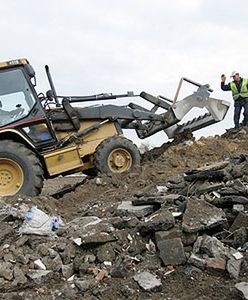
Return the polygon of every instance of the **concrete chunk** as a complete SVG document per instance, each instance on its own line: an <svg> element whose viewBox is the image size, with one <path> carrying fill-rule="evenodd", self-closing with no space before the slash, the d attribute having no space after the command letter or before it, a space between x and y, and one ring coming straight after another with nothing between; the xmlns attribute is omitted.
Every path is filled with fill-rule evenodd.
<svg viewBox="0 0 248 300"><path fill-rule="evenodd" d="M239 276L240 271L242 263L242 259L236 259L233 257L232 257L228 260L227 265L227 270L231 278L233 278L237 279Z"/></svg>
<svg viewBox="0 0 248 300"><path fill-rule="evenodd" d="M238 291L243 297L244 299L248 299L248 282L239 282L241 283L237 283L235 286L235 287Z"/></svg>
<svg viewBox="0 0 248 300"><path fill-rule="evenodd" d="M189 259L188 260L188 264L191 264L196 267L202 270L204 270L206 267L206 260L199 257L192 253Z"/></svg>
<svg viewBox="0 0 248 300"><path fill-rule="evenodd" d="M142 223L138 228L138 229L142 235L149 233L163 230L167 230L173 227L174 227L175 223L174 217L172 215L169 211L161 211L163 212L159 212L152 215L148 218L145 219L145 222Z"/></svg>
<svg viewBox="0 0 248 300"><path fill-rule="evenodd" d="M134 215L139 218L144 217L152 213L153 213L153 205L144 205L134 206L131 201L123 201L117 208L117 212L115 212L119 215L126 215L130 214Z"/></svg>
<svg viewBox="0 0 248 300"><path fill-rule="evenodd" d="M203 200L189 199L187 203L187 207L185 213L183 217L183 222L182 227L185 232L196 232L212 228L221 225L227 221L225 214L222 209L218 208Z"/></svg>
<svg viewBox="0 0 248 300"><path fill-rule="evenodd" d="M139 285L143 290L147 291L151 291L156 292L161 290L162 286L161 280L152 274L148 272L141 272L143 273L136 274L133 278Z"/></svg>
<svg viewBox="0 0 248 300"><path fill-rule="evenodd" d="M157 246L160 252L160 257L165 265L180 265L186 263L186 258L182 242L180 238L175 238L173 239L160 241Z"/></svg>
<svg viewBox="0 0 248 300"><path fill-rule="evenodd" d="M242 212L241 211L235 219L233 223L230 228L231 233L232 232L242 227L248 227L248 214Z"/></svg>

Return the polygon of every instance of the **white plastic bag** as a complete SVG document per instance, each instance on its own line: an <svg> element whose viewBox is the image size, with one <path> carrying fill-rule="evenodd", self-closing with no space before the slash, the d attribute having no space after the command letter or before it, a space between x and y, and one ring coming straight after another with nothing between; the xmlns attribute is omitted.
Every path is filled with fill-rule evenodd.
<svg viewBox="0 0 248 300"><path fill-rule="evenodd" d="M47 235L55 235L54 230L64 226L64 224L60 217L52 216L47 215L46 213L39 209L35 206L34 206L28 210L25 216L25 218L24 222L19 231L20 234L26 234Z"/></svg>

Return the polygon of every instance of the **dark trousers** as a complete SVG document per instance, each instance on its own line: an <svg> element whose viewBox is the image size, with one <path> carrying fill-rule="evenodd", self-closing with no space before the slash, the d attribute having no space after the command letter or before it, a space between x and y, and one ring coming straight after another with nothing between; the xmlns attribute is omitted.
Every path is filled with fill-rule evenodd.
<svg viewBox="0 0 248 300"><path fill-rule="evenodd" d="M244 118L244 119L242 123L244 126L248 126L248 99L246 98L241 98L237 100L236 100L234 104L234 120L235 128L237 128L241 125L239 124L240 120L240 116L242 108L244 109L244 114L243 112Z"/></svg>

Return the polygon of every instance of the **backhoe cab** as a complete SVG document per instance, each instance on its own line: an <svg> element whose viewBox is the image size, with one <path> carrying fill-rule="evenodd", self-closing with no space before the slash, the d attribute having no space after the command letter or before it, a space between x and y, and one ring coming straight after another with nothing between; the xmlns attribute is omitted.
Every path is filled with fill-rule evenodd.
<svg viewBox="0 0 248 300"><path fill-rule="evenodd" d="M123 137L122 129L134 129L140 138L146 138L163 129L170 139L180 132L189 128L193 131L220 121L225 117L229 106L229 102L209 97L211 91L208 85L203 86L185 78L181 80L174 101L161 96L156 97L144 92L139 95L135 95L131 92L119 95L103 94L88 96L69 97L57 95L48 66L45 67L51 89L44 95L43 93L37 94L35 88L36 82L35 73L32 67L26 59L19 59L0 63L0 196L6 196L18 194L37 195L41 192L44 178L49 178L81 171L89 174L104 173L120 173L127 172L140 163L140 156L137 147L129 140ZM73 107L72 103L91 101L99 101L110 100L124 97L141 97L154 105L150 111L132 102L127 106L106 105L83 107ZM195 93L177 102L179 91L184 80L196 85L198 89ZM194 107L206 108L209 112L184 124L180 124L181 119ZM156 113L158 108L163 109L163 113Z"/></svg>

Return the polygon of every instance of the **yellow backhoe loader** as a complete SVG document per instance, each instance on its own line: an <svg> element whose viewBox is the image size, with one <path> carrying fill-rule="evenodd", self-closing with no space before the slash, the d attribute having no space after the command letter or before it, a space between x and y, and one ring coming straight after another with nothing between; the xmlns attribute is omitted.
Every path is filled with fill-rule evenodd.
<svg viewBox="0 0 248 300"><path fill-rule="evenodd" d="M116 95L106 93L90 96L61 96L57 95L48 66L45 67L50 87L46 94L35 92L36 79L34 70L27 59L18 59L0 63L0 196L6 196L18 194L37 195L41 192L44 179L79 172L95 174L99 172L108 173L120 173L127 172L140 163L140 155L137 147L129 140L124 137L121 129L134 129L140 139L148 137L160 131L165 131L169 139L188 128L193 131L223 120L229 107L228 102L210 97L211 90L208 85L202 85L185 78L181 79L175 99L171 100L161 96L156 97L145 92L136 95L132 92ZM98 105L82 107L77 107L73 104L82 102L112 100L124 97L140 97L153 104L153 108L149 110L135 103L130 103L126 106L109 105ZM178 102L178 94L184 80L197 86L197 91ZM185 123L181 122L184 116L194 107L206 108L208 112ZM163 112L158 113L158 109Z"/></svg>

